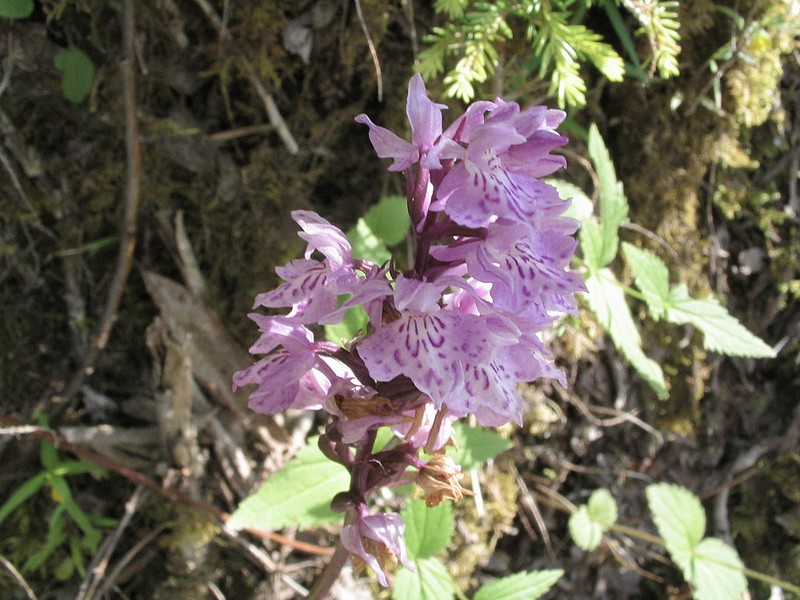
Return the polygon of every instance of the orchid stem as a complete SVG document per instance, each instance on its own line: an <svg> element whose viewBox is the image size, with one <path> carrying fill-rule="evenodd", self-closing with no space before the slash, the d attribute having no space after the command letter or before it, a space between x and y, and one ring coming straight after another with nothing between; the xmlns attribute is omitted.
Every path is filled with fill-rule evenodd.
<svg viewBox="0 0 800 600"><path fill-rule="evenodd" d="M315 582L307 597L308 600L322 600L327 597L332 587L337 580L342 569L348 561L349 555L348 551L340 541L337 546L335 551L329 562Z"/></svg>

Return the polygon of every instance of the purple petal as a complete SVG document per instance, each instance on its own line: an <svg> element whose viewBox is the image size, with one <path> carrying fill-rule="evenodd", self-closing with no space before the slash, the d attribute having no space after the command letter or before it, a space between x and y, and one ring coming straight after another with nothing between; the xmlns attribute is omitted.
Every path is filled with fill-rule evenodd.
<svg viewBox="0 0 800 600"><path fill-rule="evenodd" d="M369 138L378 156L382 158L392 158L394 161L387 170L391 171L402 171L407 169L420 158L419 151L415 145L402 139L389 130L374 124L366 114L356 116L355 121L369 126Z"/></svg>
<svg viewBox="0 0 800 600"><path fill-rule="evenodd" d="M432 314L407 315L377 330L359 344L358 351L372 377L379 381L389 381L400 375L408 376L420 391L429 396L439 408L443 399L459 388L463 379L463 368L465 364L481 364L489 361L496 348L497 341L483 317L451 311L440 311Z"/></svg>
<svg viewBox="0 0 800 600"><path fill-rule="evenodd" d="M428 98L424 82L420 74L416 74L409 81L406 112L412 131L412 144L423 154L431 147L442 132L442 110L447 108L446 105L434 103Z"/></svg>
<svg viewBox="0 0 800 600"><path fill-rule="evenodd" d="M309 243L304 256L309 259L315 250L320 251L328 260L331 270L335 271L352 264L352 249L348 240L343 232L313 211L296 210L291 213L292 217L304 230L298 235Z"/></svg>

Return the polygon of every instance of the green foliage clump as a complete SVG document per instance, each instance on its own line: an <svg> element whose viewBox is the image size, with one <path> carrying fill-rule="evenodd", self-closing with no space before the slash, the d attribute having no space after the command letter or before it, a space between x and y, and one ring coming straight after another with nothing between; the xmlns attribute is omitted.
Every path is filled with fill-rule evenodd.
<svg viewBox="0 0 800 600"><path fill-rule="evenodd" d="M611 81L621 81L627 69L639 79L647 76L637 53L631 36L615 4L620 4L634 16L640 26L636 34L647 36L651 51L649 59L650 75L656 73L665 78L679 74L677 57L680 52L677 13L678 3L653 0L646 2L619 1L615 3L610 0L598 3L604 10L630 60L629 66L612 46L584 23L593 4L592 0L564 0L549 2L534 0L487 2L464 0L437 0L435 7L438 13L448 16L449 21L433 30L426 40L429 45L420 55L417 69L428 80L445 71L446 95L468 102L476 96L475 85L485 82L505 61L506 43L516 36L524 37L528 46L512 59L521 61L522 70L541 81L549 80L548 95L556 99L559 106L581 107L586 103L587 83L580 69L589 62ZM448 67L449 57L456 57L455 66Z"/></svg>

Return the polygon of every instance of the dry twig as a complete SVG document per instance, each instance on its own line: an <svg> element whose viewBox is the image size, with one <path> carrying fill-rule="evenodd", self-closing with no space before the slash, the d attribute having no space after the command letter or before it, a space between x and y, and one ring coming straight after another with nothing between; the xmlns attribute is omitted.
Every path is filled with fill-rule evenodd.
<svg viewBox="0 0 800 600"><path fill-rule="evenodd" d="M98 356L107 344L131 269L136 242L138 209L140 198L140 184L142 164L137 113L135 62L135 1L125 0L123 12L123 37L124 59L121 65L125 127L126 173L124 217L118 255L115 270L104 309L95 334L89 347L83 358L81 366L62 393L63 405L55 413L56 418L68 408L84 381L93 371Z"/></svg>

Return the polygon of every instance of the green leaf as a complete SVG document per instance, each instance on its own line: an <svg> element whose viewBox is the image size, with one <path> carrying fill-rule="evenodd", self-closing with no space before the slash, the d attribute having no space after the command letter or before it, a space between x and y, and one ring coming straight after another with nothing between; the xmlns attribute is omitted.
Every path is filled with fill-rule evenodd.
<svg viewBox="0 0 800 600"><path fill-rule="evenodd" d="M26 18L32 14L34 7L33 0L0 0L0 17L4 18L17 19Z"/></svg>
<svg viewBox="0 0 800 600"><path fill-rule="evenodd" d="M713 538L707 538L702 540L695 550L691 575L687 579L695 588L694 596L696 600L723 600L744 598L748 588L746 578L743 572L744 566L736 550L719 539Z"/></svg>
<svg viewBox="0 0 800 600"><path fill-rule="evenodd" d="M672 559L685 574L690 574L694 553L704 535L706 526L706 516L699 499L691 492L685 488L671 484L662 483L648 486L646 492L648 504L658 531L663 540Z"/></svg>
<svg viewBox="0 0 800 600"><path fill-rule="evenodd" d="M54 575L59 581L66 582L71 578L75 571L75 566L72 557L65 557L54 570Z"/></svg>
<svg viewBox="0 0 800 600"><path fill-rule="evenodd" d="M39 490L43 485L47 477L47 473L43 472L30 478L20 485L3 504L0 508L0 523L2 523L11 513Z"/></svg>
<svg viewBox="0 0 800 600"><path fill-rule="evenodd" d="M618 513L616 501L608 490L601 488L593 492L587 504L580 506L576 512L571 515L568 524L571 535L578 546L587 551L592 551L601 543L603 534L617 521Z"/></svg>
<svg viewBox="0 0 800 600"><path fill-rule="evenodd" d="M667 398L666 385L662 371L659 365L645 355L641 348L641 339L626 301L625 295L620 284L612 272L605 267L593 274L591 274L584 280L588 290L588 301L599 322L610 334L614 342L638 372L656 392L660 398Z"/></svg>
<svg viewBox="0 0 800 600"><path fill-rule="evenodd" d="M596 125L592 124L589 130L588 143L588 153L595 167L599 181L600 225L602 229L602 251L599 256L599 267L607 266L615 257L618 249L618 231L620 224L627 220L628 214L628 201L624 194L622 184L617 180L613 163Z"/></svg>
<svg viewBox="0 0 800 600"><path fill-rule="evenodd" d="M563 216L574 218L583 223L587 221L592 217L594 206L592 201L581 188L569 182L563 180L552 178L545 181L555 187L560 197L571 200L571 205L563 214Z"/></svg>
<svg viewBox="0 0 800 600"><path fill-rule="evenodd" d="M626 259L632 271L635 282L645 298L651 317L658 321L665 313L669 297L669 272L667 266L661 259L651 252L637 248L631 244L623 243L623 250Z"/></svg>
<svg viewBox="0 0 800 600"><path fill-rule="evenodd" d="M28 557L22 568L24 572L32 571L37 569L46 562L49 557L67 540L67 536L64 531L65 521L63 517L64 511L63 505L58 505L48 521L48 530L44 544L37 552Z"/></svg>
<svg viewBox="0 0 800 600"><path fill-rule="evenodd" d="M409 501L402 513L405 524L405 541L408 554L411 559L423 559L431 557L447 547L453 534L453 516L450 502L444 502L434 507L428 508L422 499L416 499Z"/></svg>
<svg viewBox="0 0 800 600"><path fill-rule="evenodd" d="M369 320L366 311L360 306L356 306L347 310L344 316L340 322L330 325L325 325L325 335L327 340L331 342L343 345L353 339L359 331L365 330Z"/></svg>
<svg viewBox="0 0 800 600"><path fill-rule="evenodd" d="M680 324L691 323L704 333L704 348L727 355L761 358L775 358L775 353L771 347L748 330L714 298L699 300L690 298L685 285L678 285L670 291L666 317L669 322Z"/></svg>
<svg viewBox="0 0 800 600"><path fill-rule="evenodd" d="M590 518L601 525L606 532L617 520L618 516L618 510L616 501L610 492L607 489L601 488L593 492L587 504Z"/></svg>
<svg viewBox="0 0 800 600"><path fill-rule="evenodd" d="M583 222L579 234L580 247L583 254L584 260L590 274L595 273L601 269L606 263L603 262L604 251L603 232L599 223L593 216Z"/></svg>
<svg viewBox="0 0 800 600"><path fill-rule="evenodd" d="M389 260L391 256L386 246L369 227L364 218L360 218L352 229L347 233L347 237L351 244L354 257L370 261L376 264L382 264Z"/></svg>
<svg viewBox="0 0 800 600"><path fill-rule="evenodd" d="M587 505L581 505L576 512L571 515L568 522L568 526L570 534L577 546L586 551L591 551L598 547L603 538L603 529L600 524L592 520Z"/></svg>
<svg viewBox="0 0 800 600"><path fill-rule="evenodd" d="M513 443L509 440L499 435L495 430L482 428L474 428L463 422L459 421L453 425L454 436L458 448L447 447L447 453L454 462L462 467L462 471L467 471L478 466L512 447Z"/></svg>
<svg viewBox="0 0 800 600"><path fill-rule="evenodd" d="M518 573L496 580L481 587L474 596L472 600L535 600L545 594L563 575L563 570L545 570L526 573Z"/></svg>
<svg viewBox="0 0 800 600"><path fill-rule="evenodd" d="M82 102L91 91L94 74L94 66L90 58L81 50L74 46L70 46L67 50L58 53L55 58L55 66L63 73L62 90L66 98L76 104Z"/></svg>
<svg viewBox="0 0 800 600"><path fill-rule="evenodd" d="M376 237L387 246L393 246L403 241L408 234L411 224L407 206L407 199L401 196L388 196L383 198L369 209L363 217L366 224Z"/></svg>
<svg viewBox="0 0 800 600"><path fill-rule="evenodd" d="M284 469L272 475L258 491L243 501L227 523L233 529L253 528L275 529L291 525L306 527L335 522L342 518L330 510L330 502L336 494L348 489L350 477L346 469L324 456L317 446L317 437L309 438L309 444L287 463Z"/></svg>
<svg viewBox="0 0 800 600"><path fill-rule="evenodd" d="M454 596L454 584L445 564L437 558L424 558L414 561L416 574L403 567L397 570L395 578L395 586L392 596L393 600L451 600Z"/></svg>

